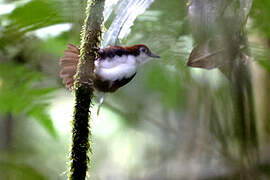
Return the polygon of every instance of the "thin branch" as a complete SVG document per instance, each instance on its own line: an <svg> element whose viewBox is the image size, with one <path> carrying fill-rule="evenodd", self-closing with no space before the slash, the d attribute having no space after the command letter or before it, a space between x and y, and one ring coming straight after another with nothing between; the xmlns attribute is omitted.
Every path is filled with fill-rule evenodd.
<svg viewBox="0 0 270 180"><path fill-rule="evenodd" d="M72 132L72 140L70 160L69 180L85 180L88 168L89 158L89 152L91 152L91 148L90 144L91 132L89 126L89 110L94 92L94 88L90 85L94 77L94 61L96 57L97 52L95 47L99 47L102 33L101 28L103 21L104 0L88 0L88 6L86 10L86 17L82 33L81 44L81 49L78 70L76 77L75 86L75 99L74 118L72 124L73 125Z"/></svg>

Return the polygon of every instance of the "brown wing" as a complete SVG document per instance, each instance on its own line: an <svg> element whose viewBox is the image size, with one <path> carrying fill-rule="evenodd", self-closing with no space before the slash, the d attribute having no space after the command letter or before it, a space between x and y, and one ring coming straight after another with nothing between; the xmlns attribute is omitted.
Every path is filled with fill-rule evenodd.
<svg viewBox="0 0 270 180"><path fill-rule="evenodd" d="M80 51L79 48L71 44L68 44L67 47L68 49L64 51L64 53L63 57L61 57L59 62L60 68L60 76L63 80L62 81L65 86L69 89L72 89L74 81L74 80L73 76L76 74L78 61L79 61L79 55Z"/></svg>

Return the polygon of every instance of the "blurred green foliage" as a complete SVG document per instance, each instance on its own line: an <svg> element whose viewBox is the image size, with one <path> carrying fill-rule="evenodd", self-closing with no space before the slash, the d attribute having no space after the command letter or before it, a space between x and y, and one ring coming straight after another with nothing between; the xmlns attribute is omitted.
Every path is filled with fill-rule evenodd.
<svg viewBox="0 0 270 180"><path fill-rule="evenodd" d="M15 115L25 115L34 118L53 136L56 136L56 132L53 125L52 121L49 116L46 110L49 104L48 99L50 99L52 94L51 93L56 90L56 88L40 87L38 86L39 82L43 79L43 75L40 72L32 71L28 68L22 65L17 65L13 63L2 63L0 67L1 86L0 89L0 113L5 114L11 113ZM12 70L12 74L8 73Z"/></svg>
<svg viewBox="0 0 270 180"><path fill-rule="evenodd" d="M252 9L250 15L252 19L251 24L252 24L252 28L253 32L254 30L258 32L263 33L263 37L265 37L265 43L262 47L258 44L252 44L252 41L251 44L251 48L256 56L255 59L263 68L269 72L270 72L270 64L269 59L270 55L268 49L270 45L270 26L268 22L270 17L270 1L264 0L254 0Z"/></svg>
<svg viewBox="0 0 270 180"><path fill-rule="evenodd" d="M51 38L44 42L39 40L32 33L28 33L42 28L62 23L70 23L74 21L74 18L80 21L80 13L76 13L80 10L80 2L70 1L72 2L63 2L59 0L52 0L48 1L44 0L31 0L33 1L19 2L14 3L15 8L11 13L0 15L0 48L2 51L1 64L0 68L1 68L0 76L3 84L0 95L1 97L0 111L5 114L7 113L11 113L15 115L21 114L36 119L53 137L57 136L51 119L47 112L48 106L52 93L58 87L53 84L49 85L53 88L49 88L39 83L41 80L48 81L48 74L46 77L46 72L40 72L40 67L43 62L39 59L32 60L29 58L35 58L40 57L39 53L42 51L47 52L54 53L60 54L68 40L67 35L62 35L57 38ZM25 67L22 63L26 62L28 63L28 67ZM32 51L36 51L36 55L33 56ZM10 75L11 70L14 73ZM30 55L26 55L27 51ZM17 95L21 93L21 97Z"/></svg>
<svg viewBox="0 0 270 180"><path fill-rule="evenodd" d="M264 0L254 0L253 3L253 7L250 15L251 15L254 25L253 23L253 28L254 28L259 31L264 33L264 35L268 38L270 38L270 27L268 22L270 17L270 10L269 12L270 6L270 1Z"/></svg>
<svg viewBox="0 0 270 180"><path fill-rule="evenodd" d="M133 81L127 86L109 97L105 104L107 108L122 116L121 121L130 128L143 132L145 137L150 134L156 144L152 145L141 145L136 148L145 148L145 152L135 152L141 155L143 160L148 166L142 163L140 167L134 167L134 177L138 177L139 170L144 170L158 175L161 179L167 175L158 168L167 169L163 167L174 160L177 167L177 161L182 161L181 156L190 157L196 157L203 162L205 167L215 161L209 157L209 153L224 157L230 168L234 166L228 162L238 161L237 143L232 130L234 126L232 119L233 105L229 84L225 77L220 72L194 70L186 67L185 63L192 48L193 42L188 25L186 1L172 0L168 1L156 0L150 7L147 12L137 18L130 34L122 43L128 45L139 43L144 43L161 56L163 60L153 61L143 67ZM17 6L14 10L7 14L0 15L0 113L30 118L37 121L54 138L58 134L48 113L50 102L55 100L54 92L58 89L61 83L57 72L50 72L57 68L58 60L67 43L79 44L80 31L83 18L85 1L67 0L30 0L20 4L16 1L8 1ZM265 0L254 0L251 16L251 25L248 30L264 39L270 39L270 3ZM27 163L9 163L0 160L0 170L4 170L6 174L4 179L8 179L15 172L24 175L16 179L48 179ZM55 24L72 23L71 29L56 36L44 38L37 37L35 31ZM269 56L267 52L269 47L258 48L251 43L251 48L254 52L254 59L270 73ZM96 152L98 157L105 159L112 145L106 141L99 145L102 153ZM98 164L102 164L100 160L94 168L98 169ZM217 171L223 167L218 166Z"/></svg>
<svg viewBox="0 0 270 180"><path fill-rule="evenodd" d="M74 22L74 19L80 20L80 2L70 1L72 2L64 2L60 0L52 0L48 1L44 0L33 0L22 4L23 5L17 5L15 9L11 13L4 15L0 16L0 21L2 25L0 30L1 34L0 41L0 48L3 49L9 47L9 45L14 45L19 42L21 42L27 37L26 33L46 27L62 23L69 23Z"/></svg>
<svg viewBox="0 0 270 180"><path fill-rule="evenodd" d="M44 180L47 178L41 174L33 168L25 164L15 164L8 162L0 162L1 178L6 180L10 180L14 179L19 180L27 180L25 179L32 180Z"/></svg>

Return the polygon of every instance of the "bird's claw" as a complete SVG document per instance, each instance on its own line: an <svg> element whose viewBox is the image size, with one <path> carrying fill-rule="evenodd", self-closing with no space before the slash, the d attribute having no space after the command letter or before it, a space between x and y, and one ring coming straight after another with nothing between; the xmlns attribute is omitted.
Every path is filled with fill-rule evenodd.
<svg viewBox="0 0 270 180"><path fill-rule="evenodd" d="M93 86L94 83L93 82L89 82L88 80L88 82L84 81L81 81L82 84L85 84L89 86Z"/></svg>
<svg viewBox="0 0 270 180"><path fill-rule="evenodd" d="M93 47L93 50L99 51L100 49L100 47Z"/></svg>

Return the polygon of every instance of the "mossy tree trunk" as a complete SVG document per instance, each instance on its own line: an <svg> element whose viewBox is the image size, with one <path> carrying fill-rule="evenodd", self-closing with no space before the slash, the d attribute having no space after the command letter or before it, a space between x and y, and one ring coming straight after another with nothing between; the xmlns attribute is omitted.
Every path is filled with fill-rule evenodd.
<svg viewBox="0 0 270 180"><path fill-rule="evenodd" d="M92 97L94 92L93 83L94 73L93 75L94 67L94 61L97 55L96 47L99 47L101 39L103 18L104 2L105 0L88 0L88 6L86 10L86 17L84 25L82 32L80 54L80 58L78 67L78 71L76 76L75 87L75 104L72 134L72 142L70 158L69 180L84 180L86 177L89 161L89 154L91 151L91 146L90 142L91 134L89 122L89 118L91 113L90 109Z"/></svg>

